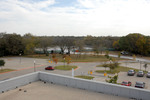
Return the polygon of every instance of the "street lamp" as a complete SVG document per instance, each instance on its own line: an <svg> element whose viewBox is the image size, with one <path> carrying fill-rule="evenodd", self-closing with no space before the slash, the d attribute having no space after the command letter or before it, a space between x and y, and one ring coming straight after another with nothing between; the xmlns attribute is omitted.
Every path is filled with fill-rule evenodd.
<svg viewBox="0 0 150 100"><path fill-rule="evenodd" d="M64 58L64 68L65 66L65 56Z"/></svg>
<svg viewBox="0 0 150 100"><path fill-rule="evenodd" d="M140 64L140 71L141 69L141 63L142 63L139 59L138 61Z"/></svg>
<svg viewBox="0 0 150 100"><path fill-rule="evenodd" d="M34 62L34 72L36 72L35 65L35 59Z"/></svg>
<svg viewBox="0 0 150 100"><path fill-rule="evenodd" d="M21 62L21 53L19 54L20 56L20 64Z"/></svg>

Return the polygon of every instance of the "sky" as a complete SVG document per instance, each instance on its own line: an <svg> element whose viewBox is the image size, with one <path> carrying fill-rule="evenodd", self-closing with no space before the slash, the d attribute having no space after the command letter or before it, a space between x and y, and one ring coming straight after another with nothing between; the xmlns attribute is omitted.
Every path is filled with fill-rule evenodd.
<svg viewBox="0 0 150 100"><path fill-rule="evenodd" d="M150 0L0 0L0 32L15 33L23 35L26 33L32 33L33 35L40 36L85 36L89 35L96 36L124 36L130 33L140 33L144 35L150 36Z"/></svg>

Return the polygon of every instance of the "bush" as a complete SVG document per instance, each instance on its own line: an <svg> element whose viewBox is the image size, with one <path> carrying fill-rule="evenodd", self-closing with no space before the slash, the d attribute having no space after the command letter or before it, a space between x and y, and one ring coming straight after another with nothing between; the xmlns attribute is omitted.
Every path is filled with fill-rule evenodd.
<svg viewBox="0 0 150 100"><path fill-rule="evenodd" d="M0 67L3 68L1 67L5 65L5 61L4 60L0 60Z"/></svg>
<svg viewBox="0 0 150 100"><path fill-rule="evenodd" d="M106 82L111 83L117 84L118 76L119 75L115 75L115 76L110 77L112 76L108 76L109 80L106 80Z"/></svg>

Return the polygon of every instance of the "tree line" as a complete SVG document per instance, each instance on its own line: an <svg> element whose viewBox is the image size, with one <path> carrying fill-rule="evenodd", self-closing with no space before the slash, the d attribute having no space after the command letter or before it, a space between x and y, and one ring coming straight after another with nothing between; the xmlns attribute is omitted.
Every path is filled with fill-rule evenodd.
<svg viewBox="0 0 150 100"><path fill-rule="evenodd" d="M82 36L78 37L72 36L35 36L30 33L28 33L22 36L20 34L14 33L10 34L6 33L2 32L4 33L0 33L0 56L16 55L23 54L34 54L35 52L35 48L40 48L44 53L44 54L48 53L48 47L59 47L61 51L61 52L59 53L64 54L65 50L67 50L67 53L70 54L70 51L73 50L77 50L80 52L84 51L84 47L91 47L96 54L101 53L107 49L112 48L116 50L123 50L139 54L145 55L150 53L150 38L149 36L145 36L141 34L130 34L126 36L120 37L105 36L101 36L97 37L89 35L87 36Z"/></svg>
<svg viewBox="0 0 150 100"><path fill-rule="evenodd" d="M143 55L150 55L150 36L145 36L139 33L131 33L133 34L129 34L127 35L122 37L118 40L113 43L113 47L117 50L122 50L127 51L131 53Z"/></svg>

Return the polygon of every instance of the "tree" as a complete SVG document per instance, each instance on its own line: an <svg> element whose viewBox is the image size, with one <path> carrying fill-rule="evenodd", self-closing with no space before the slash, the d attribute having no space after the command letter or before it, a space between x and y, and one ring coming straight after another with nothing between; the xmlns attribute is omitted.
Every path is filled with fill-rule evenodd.
<svg viewBox="0 0 150 100"><path fill-rule="evenodd" d="M147 63L142 66L145 68L145 72L147 67L148 67Z"/></svg>
<svg viewBox="0 0 150 100"><path fill-rule="evenodd" d="M115 50L119 50L120 49L119 44L119 40L115 41L113 43L113 48L115 48Z"/></svg>
<svg viewBox="0 0 150 100"><path fill-rule="evenodd" d="M6 65L5 64L5 61L4 60L0 60L0 66L2 71L2 66Z"/></svg>
<svg viewBox="0 0 150 100"><path fill-rule="evenodd" d="M60 53L63 55L66 49L66 39L63 35L62 37L57 37L53 40L53 44L56 46L60 46L58 47L62 50L61 51Z"/></svg>
<svg viewBox="0 0 150 100"><path fill-rule="evenodd" d="M5 55L4 54L6 48L5 47L5 43L3 37L3 33L0 33L0 57Z"/></svg>
<svg viewBox="0 0 150 100"><path fill-rule="evenodd" d="M120 51L118 54L118 58L120 59L121 55Z"/></svg>
<svg viewBox="0 0 150 100"><path fill-rule="evenodd" d="M50 37L40 37L38 38L39 42L39 46L38 47L42 48L45 55L46 54L48 57L48 50L47 52L48 47L50 47L52 43L52 38Z"/></svg>
<svg viewBox="0 0 150 100"><path fill-rule="evenodd" d="M101 51L101 55L102 54L102 50L103 44L102 42L103 40L99 38L94 38L93 44L92 44L94 52L98 55Z"/></svg>
<svg viewBox="0 0 150 100"><path fill-rule="evenodd" d="M90 35L86 35L88 36L84 37L84 40L83 40L85 44L85 45L89 47L93 45L94 41L94 38L96 38Z"/></svg>
<svg viewBox="0 0 150 100"><path fill-rule="evenodd" d="M71 49L75 46L75 41L74 37L66 37L65 41L66 41L65 45L66 44L67 51L68 50L67 54L70 54Z"/></svg>
<svg viewBox="0 0 150 100"><path fill-rule="evenodd" d="M106 82L111 83L117 84L118 76L119 75L115 75L115 76L110 77L112 76L108 76L109 80L106 80Z"/></svg>
<svg viewBox="0 0 150 100"><path fill-rule="evenodd" d="M107 63L106 65L106 62L101 66L105 68L105 72L106 72L106 68L109 67Z"/></svg>
<svg viewBox="0 0 150 100"><path fill-rule="evenodd" d="M39 43L36 38L36 37L31 34L32 33L28 33L24 35L23 38L24 43L25 47L25 51L24 49L25 53L26 54L34 54L34 51L36 47L37 47Z"/></svg>
<svg viewBox="0 0 150 100"><path fill-rule="evenodd" d="M11 34L4 34L2 38L3 40L3 44L4 42L3 47L5 48L4 51L4 55L19 55L21 51L23 54L24 46L24 45L22 41L22 37L19 35L15 33Z"/></svg>
<svg viewBox="0 0 150 100"><path fill-rule="evenodd" d="M111 59L109 56L109 51L107 49L105 52L105 56L106 58L110 60ZM109 58L110 58L110 59L109 59Z"/></svg>
<svg viewBox="0 0 150 100"><path fill-rule="evenodd" d="M76 41L75 42L75 47L77 48L78 52L80 52L79 56L80 55L81 57L81 52L85 49L83 48L84 46L84 41L82 40L78 40Z"/></svg>
<svg viewBox="0 0 150 100"><path fill-rule="evenodd" d="M68 66L71 62L71 58L70 55L67 55L65 58L65 59L67 63Z"/></svg>
<svg viewBox="0 0 150 100"><path fill-rule="evenodd" d="M123 50L137 54L146 55L147 55L150 49L149 45L148 47L149 42L147 41L150 41L148 37L146 37L143 35L139 33L132 33L134 34L129 34L126 36L125 37L121 37L119 41L119 46L121 50Z"/></svg>

